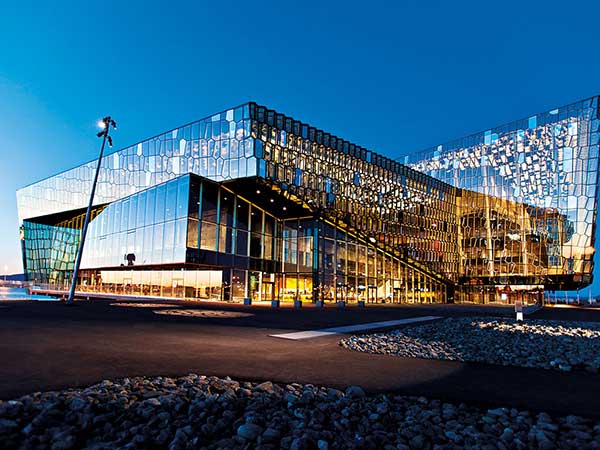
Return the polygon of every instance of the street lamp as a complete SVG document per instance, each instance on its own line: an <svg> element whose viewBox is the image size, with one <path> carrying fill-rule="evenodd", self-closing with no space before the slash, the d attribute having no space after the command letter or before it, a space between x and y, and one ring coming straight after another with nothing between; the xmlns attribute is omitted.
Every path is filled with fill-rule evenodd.
<svg viewBox="0 0 600 450"><path fill-rule="evenodd" d="M110 147L112 147L112 139L109 133L110 125L116 130L116 123L109 115L98 122L98 126L103 129L99 133L98 131L97 136L103 138L102 144L96 170L91 190L90 197L82 230L80 242L72 278L69 295L66 302L67 305L72 305L74 298L76 284L87 231L91 213L94 196L103 156L103 154L106 142L108 141Z"/></svg>

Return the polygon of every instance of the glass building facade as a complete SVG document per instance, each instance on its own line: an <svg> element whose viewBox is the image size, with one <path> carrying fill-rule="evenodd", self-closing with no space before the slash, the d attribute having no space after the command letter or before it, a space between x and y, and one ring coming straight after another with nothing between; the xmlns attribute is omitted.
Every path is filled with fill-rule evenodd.
<svg viewBox="0 0 600 450"><path fill-rule="evenodd" d="M546 289L576 289L590 284L593 265L598 154L598 97L405 157L400 163L255 103L248 103L176 129L111 154L103 160L82 263L79 290L114 294L236 301L349 301L381 302L514 301L516 294L534 296ZM43 287L62 290L69 283L96 161L90 162L17 191L25 272L29 279Z"/></svg>
<svg viewBox="0 0 600 450"><path fill-rule="evenodd" d="M457 213L459 222L458 238L460 257L459 283L464 298L486 300L498 296L499 286L507 286L525 291L579 289L591 284L594 264L600 126L599 97L594 97L570 105L539 114L441 145L426 151L405 156L401 161L413 168L454 186L461 192Z"/></svg>

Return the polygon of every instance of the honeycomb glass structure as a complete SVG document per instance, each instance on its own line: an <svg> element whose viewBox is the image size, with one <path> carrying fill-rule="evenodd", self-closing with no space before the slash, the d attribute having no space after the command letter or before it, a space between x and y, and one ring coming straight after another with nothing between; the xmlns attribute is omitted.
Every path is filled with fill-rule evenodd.
<svg viewBox="0 0 600 450"><path fill-rule="evenodd" d="M459 188L461 193L457 211L459 223L458 239L460 256L459 284L465 298L486 300L502 297L501 286L524 291L580 289L592 282L595 238L600 127L599 98L594 97L570 105L539 114L441 145L425 151L408 155L400 159L411 167Z"/></svg>
<svg viewBox="0 0 600 450"><path fill-rule="evenodd" d="M108 155L103 160L78 282L79 291L102 294L168 297L225 301L385 302L510 301L535 298L545 289L573 289L591 283L598 160L598 102L595 98L404 158L401 163L255 103L248 103L170 131ZM41 290L66 291L73 267L96 160L23 188L17 193L25 273Z"/></svg>

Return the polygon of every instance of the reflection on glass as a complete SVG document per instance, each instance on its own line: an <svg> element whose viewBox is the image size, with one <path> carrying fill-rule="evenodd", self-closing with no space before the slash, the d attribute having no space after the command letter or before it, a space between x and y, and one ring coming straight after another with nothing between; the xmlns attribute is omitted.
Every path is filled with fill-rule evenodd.
<svg viewBox="0 0 600 450"><path fill-rule="evenodd" d="M513 287L508 301L539 296L543 289L576 289L590 284L593 265L598 159L598 97L593 98L464 138L403 158L405 165L254 103L230 109L116 152L104 159L82 265L81 288L111 292L239 300L243 294L256 299L387 302L428 302L449 300L487 302L502 299L500 288ZM94 166L93 161L21 189L17 196L22 233L25 270L32 279L57 284L69 279ZM219 288L202 278L206 268L218 268ZM155 270L167 263L184 271Z"/></svg>

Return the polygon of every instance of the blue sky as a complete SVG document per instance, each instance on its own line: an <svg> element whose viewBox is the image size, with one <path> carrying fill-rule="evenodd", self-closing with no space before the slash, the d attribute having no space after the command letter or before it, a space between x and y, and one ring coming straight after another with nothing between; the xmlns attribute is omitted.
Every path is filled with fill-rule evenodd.
<svg viewBox="0 0 600 450"><path fill-rule="evenodd" d="M120 126L114 137L117 148L251 99L386 155L394 157L600 93L600 35L598 31L599 1L557 2L546 1L458 2L360 2L340 1L262 2L121 2L13 2L3 5L0 17L0 192L0 273L7 264L10 272L21 272L15 189L95 157L98 151L95 124L98 118L111 113Z"/></svg>

